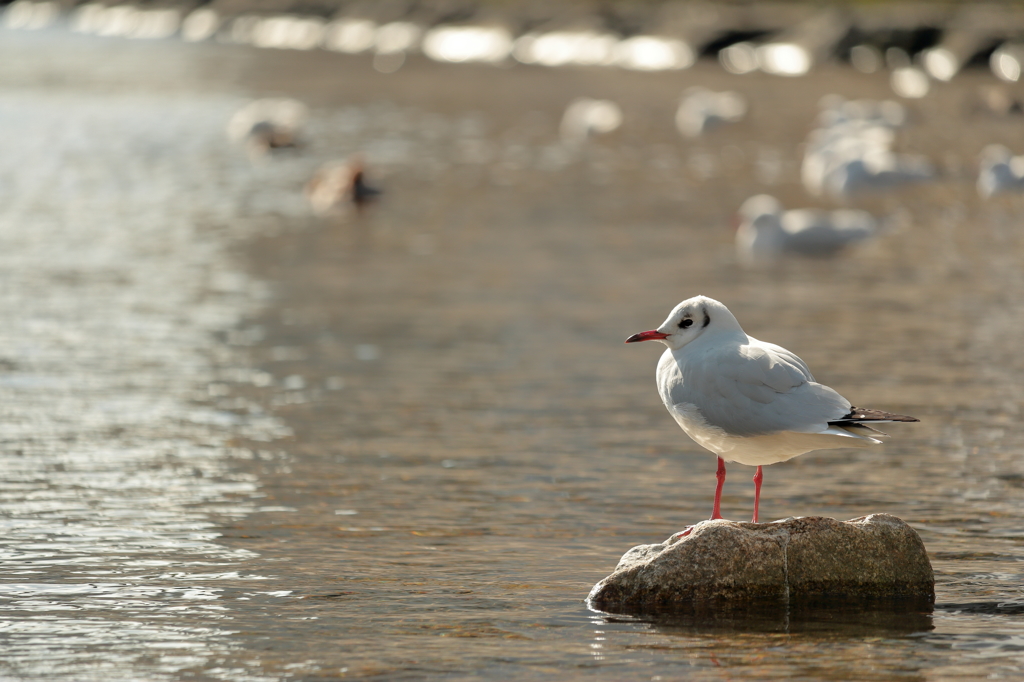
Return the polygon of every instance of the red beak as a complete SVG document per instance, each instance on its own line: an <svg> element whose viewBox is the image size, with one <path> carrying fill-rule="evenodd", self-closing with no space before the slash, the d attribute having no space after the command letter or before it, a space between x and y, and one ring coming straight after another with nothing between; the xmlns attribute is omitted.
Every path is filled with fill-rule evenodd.
<svg viewBox="0 0 1024 682"><path fill-rule="evenodd" d="M626 339L625 343L629 343L653 340L658 340L667 338L668 334L663 333L656 330L649 330L651 331L646 331L635 334Z"/></svg>

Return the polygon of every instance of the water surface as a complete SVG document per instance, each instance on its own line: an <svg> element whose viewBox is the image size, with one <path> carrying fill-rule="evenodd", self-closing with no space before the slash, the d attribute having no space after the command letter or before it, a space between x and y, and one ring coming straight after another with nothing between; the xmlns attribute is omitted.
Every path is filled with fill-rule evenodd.
<svg viewBox="0 0 1024 682"><path fill-rule="evenodd" d="M0 164L3 480L0 484L2 674L17 679L613 679L762 680L1019 679L1023 663L1021 389L1020 331L1024 329L1021 203L1015 196L982 204L972 185L976 154L989 141L1024 148L1020 119L993 117L973 104L991 77L971 71L910 107L912 123L898 134L899 146L929 156L943 171L939 182L855 203L888 218L885 237L833 261L799 260L751 270L739 267L732 250L731 214L746 196L767 190L794 207L809 203L798 182L799 153L823 94L888 98L887 79L829 66L806 78L730 77L710 63L678 75L435 65L412 57L395 75L373 73L369 59L231 47L86 39L59 32L3 35L0 106L5 152ZM798 352L821 380L860 405L917 415L922 424L893 425L885 448L817 452L766 469L761 516L898 514L921 532L938 575L935 611L792 611L677 619L633 618L590 612L582 598L630 546L659 541L710 513L715 460L681 434L658 400L652 376L660 347L622 345L627 335L657 326L675 303L699 292L725 301L749 333ZM226 118L250 96L295 95L313 107L306 147L255 162L224 139ZM314 218L304 206L300 188L319 163L362 150L384 199L361 219ZM695 142L683 142L670 126L677 96L692 84L740 89L753 101L750 120ZM576 150L558 143L557 122L563 107L577 95L612 97L626 110L623 130ZM725 516L744 520L752 507L751 469L733 465L722 502Z"/></svg>

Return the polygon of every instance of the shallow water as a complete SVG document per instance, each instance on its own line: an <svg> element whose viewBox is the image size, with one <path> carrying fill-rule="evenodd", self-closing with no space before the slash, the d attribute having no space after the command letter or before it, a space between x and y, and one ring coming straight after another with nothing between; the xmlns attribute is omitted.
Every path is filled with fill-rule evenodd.
<svg viewBox="0 0 1024 682"><path fill-rule="evenodd" d="M807 202L797 180L800 152L822 94L888 98L887 79L832 66L807 78L729 77L712 63L675 75L435 65L412 57L395 75L375 74L368 59L218 46L88 39L58 31L2 35L0 42L0 267L2 456L0 570L0 675L18 679L617 679L1020 679L1024 665L1024 477L1020 335L1024 322L1020 198L980 202L972 185L976 153L989 141L1024 149L1020 119L982 114L976 102L992 77L971 71L914 104L899 146L928 156L943 169L943 180L855 204L889 218L886 236L838 259L743 270L732 252L731 214L746 196L768 190L793 207ZM590 612L582 598L630 546L659 541L710 513L715 460L686 439L660 405L652 379L659 348L621 345L626 335L658 325L675 302L699 292L725 301L750 333L800 353L821 380L861 405L917 415L922 424L893 426L885 448L812 453L766 470L761 516L898 514L922 533L938 576L935 611L838 609L640 619ZM295 95L314 107L306 148L253 162L224 138L226 120L249 96ZM303 204L300 188L319 163L363 150L385 199L363 218L314 219ZM753 102L750 120L695 142L680 141L670 124L678 93L691 84L741 89ZM558 144L557 119L565 105L578 95L610 97L624 104L624 130L576 150ZM751 511L753 470L731 466L722 511L741 520Z"/></svg>

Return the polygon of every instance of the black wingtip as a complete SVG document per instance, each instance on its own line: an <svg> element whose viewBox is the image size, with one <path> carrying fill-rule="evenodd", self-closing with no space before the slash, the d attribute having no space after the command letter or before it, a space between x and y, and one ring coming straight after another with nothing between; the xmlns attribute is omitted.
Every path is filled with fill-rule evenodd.
<svg viewBox="0 0 1024 682"><path fill-rule="evenodd" d="M854 424L869 422L919 422L919 419L911 416L892 413L879 410L867 409L859 408L851 406L850 412L839 419L827 422L834 425Z"/></svg>

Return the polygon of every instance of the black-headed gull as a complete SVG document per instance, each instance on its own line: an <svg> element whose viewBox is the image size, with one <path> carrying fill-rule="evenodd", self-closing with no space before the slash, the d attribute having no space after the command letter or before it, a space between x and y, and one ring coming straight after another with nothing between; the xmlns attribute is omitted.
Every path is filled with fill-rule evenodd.
<svg viewBox="0 0 1024 682"><path fill-rule="evenodd" d="M979 195L983 198L989 198L996 194L1020 192L1024 191L1024 156L1013 156L1009 149L1002 145L994 144L988 146L982 151L977 188Z"/></svg>
<svg viewBox="0 0 1024 682"><path fill-rule="evenodd" d="M298 143L300 131L308 116L308 108L301 102L288 98L265 98L251 101L236 112L229 121L227 129L228 136L232 141L245 143L252 155L262 155L272 150L295 147Z"/></svg>
<svg viewBox="0 0 1024 682"><path fill-rule="evenodd" d="M808 192L816 197L825 194L837 199L847 199L858 193L889 190L905 184L925 181L935 177L935 169L925 157L892 152L896 129L906 122L905 109L893 102L873 102L869 100L846 101L836 96L826 96L822 102L823 110L819 118L820 127L810 133L801 167L801 179Z"/></svg>
<svg viewBox="0 0 1024 682"><path fill-rule="evenodd" d="M323 215L330 213L341 212L353 205L357 212L361 212L381 194L381 190L367 185L365 178L365 166L362 156L358 154L345 161L329 163L320 167L306 185L305 194L315 213Z"/></svg>
<svg viewBox="0 0 1024 682"><path fill-rule="evenodd" d="M622 125L623 117L622 109L614 102L610 100L601 100L586 98L577 98L568 106L563 115L560 125L560 137L564 143L572 145L579 145L596 136L605 135L615 131Z"/></svg>
<svg viewBox="0 0 1024 682"><path fill-rule="evenodd" d="M689 88L684 92L677 110L675 120L678 131L688 137L697 137L714 128L727 123L734 123L742 120L747 110L747 103L743 96L736 91L715 92L699 86Z"/></svg>
<svg viewBox="0 0 1024 682"><path fill-rule="evenodd" d="M912 417L856 407L830 387L815 382L806 364L795 354L779 346L747 336L725 304L704 296L696 296L677 305L659 328L630 336L625 343L656 340L668 346L657 367L657 384L663 403L684 431L695 442L718 456L717 484L712 519L720 519L721 495L726 473L725 461L756 467L753 522L757 522L763 466L784 461L813 450L846 447L861 447L881 443L876 437L885 435L870 426L878 423L920 421Z"/></svg>
<svg viewBox="0 0 1024 682"><path fill-rule="evenodd" d="M871 214L861 210L843 209L828 211L816 209L803 209L785 210L777 199L768 195L757 195L746 200L739 209L740 222L735 239L738 258L744 263L777 258L786 254L817 256L832 255L850 244L866 240L876 233L879 224Z"/></svg>

